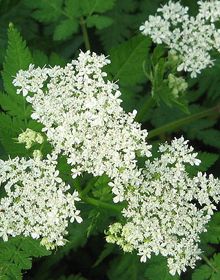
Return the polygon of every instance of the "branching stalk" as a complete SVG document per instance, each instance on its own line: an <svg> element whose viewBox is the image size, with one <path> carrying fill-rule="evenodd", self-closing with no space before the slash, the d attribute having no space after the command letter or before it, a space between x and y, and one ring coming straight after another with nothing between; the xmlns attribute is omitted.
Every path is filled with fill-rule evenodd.
<svg viewBox="0 0 220 280"><path fill-rule="evenodd" d="M87 29L85 21L83 17L80 17L80 25L82 30L84 42L86 50L90 50L91 48L89 38Z"/></svg>
<svg viewBox="0 0 220 280"><path fill-rule="evenodd" d="M172 132L178 129L183 126L191 123L199 119L214 115L219 115L220 113L220 104L209 109L207 109L201 112L197 113L191 115L177 120L169 123L157 128L150 131L148 135L148 139L150 139L167 132Z"/></svg>

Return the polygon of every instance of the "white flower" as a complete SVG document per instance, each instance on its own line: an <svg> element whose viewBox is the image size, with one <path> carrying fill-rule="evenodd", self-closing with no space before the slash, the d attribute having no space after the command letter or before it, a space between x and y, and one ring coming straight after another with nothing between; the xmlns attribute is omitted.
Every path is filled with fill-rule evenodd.
<svg viewBox="0 0 220 280"><path fill-rule="evenodd" d="M79 223L81 223L80 211L76 209L75 202L80 200L76 191L72 194L67 192L70 187L67 185L58 177L59 173L56 169L56 163L54 155L45 160L35 159L16 158L5 161L0 160L0 186L4 187L6 194L0 201L0 235L6 242L9 236L15 236L19 235L30 236L37 239L42 238L42 242L48 249L52 249L56 246L61 246L65 244L65 239L62 237L67 234L68 221L72 222L75 220Z"/></svg>
<svg viewBox="0 0 220 280"><path fill-rule="evenodd" d="M181 137L180 139L174 139L170 145L166 143L159 146L160 157L154 159L153 161L147 160L145 164L145 168L137 175L136 180L142 181L139 187L134 186L126 189L124 196L128 204L122 213L126 220L124 224L117 223L110 226L107 239L108 242L115 243L122 247L126 251L128 247L130 251L136 250L137 254L141 256L141 261L144 262L154 254L160 254L168 258L168 264L171 274L179 273L186 270L186 266L194 267L201 251L198 247L199 240L199 236L202 232L206 231L205 226L210 219L215 207L214 202L218 203L220 199L220 180L214 178L212 175L208 176L200 172L194 177L189 176L186 170L186 165L197 165L201 162L196 158L197 154L193 152L193 148L188 146L188 142Z"/></svg>
<svg viewBox="0 0 220 280"><path fill-rule="evenodd" d="M19 71L14 81L14 85L18 87L18 93L22 93L27 97L27 101L31 103L33 110L32 118L42 123L44 126L43 130L57 153L62 153L67 156L68 162L72 167L72 174L73 178L77 177L83 172L87 172L96 176L100 176L105 173L111 178L114 183L116 197L115 202L123 200L123 196L121 184L127 185L133 171L136 167L136 153L140 153L143 155L150 156L149 147L146 143L147 131L141 129L140 124L134 121L135 116L137 112L125 113L120 105L121 101L119 97L121 94L116 84L104 79L106 73L102 71L102 67L111 62L102 55L99 56L94 53L87 52L85 53L81 52L77 60L74 60L63 68L57 66L53 68L35 68L31 65L28 71ZM118 178L123 176L123 180Z"/></svg>
<svg viewBox="0 0 220 280"><path fill-rule="evenodd" d="M200 74L202 70L213 65L213 61L209 53L213 49L220 50L220 35L219 30L216 29L214 22L220 20L220 1L213 0L215 1L198 1L199 7L199 12L196 17L189 16L187 7L183 7L179 2L174 3L170 1L161 8L157 10L158 14L154 16L150 16L148 20L140 27L140 31L147 36L149 35L156 44L165 43L172 51L176 51L179 55L182 62L177 69L179 72L183 70L191 73L191 77L193 78Z"/></svg>

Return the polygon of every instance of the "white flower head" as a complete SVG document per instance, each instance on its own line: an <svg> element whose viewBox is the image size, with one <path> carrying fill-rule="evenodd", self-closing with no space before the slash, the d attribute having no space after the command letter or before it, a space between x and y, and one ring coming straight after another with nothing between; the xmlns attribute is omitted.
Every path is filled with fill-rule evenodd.
<svg viewBox="0 0 220 280"><path fill-rule="evenodd" d="M76 209L75 202L80 200L76 191L72 194L68 192L70 187L64 183L60 177L58 177L59 173L56 169L56 162L53 157L43 160L38 157L35 159L16 158L5 161L0 160L0 186L5 188L6 196L0 199L0 235L6 242L9 236L15 236L19 235L30 236L35 239L42 238L42 242L48 249L52 249L56 246L64 245L65 241L64 237L67 233L68 222L76 221L80 223L82 220L79 215L80 211Z"/></svg>
<svg viewBox="0 0 220 280"><path fill-rule="evenodd" d="M128 205L122 212L126 222L123 224L117 223L110 226L107 238L108 242L115 243L122 247L124 251L128 250L131 251L136 250L142 262L146 262L150 258L152 254L160 254L168 258L168 266L171 274L180 273L186 270L186 266L194 267L201 251L198 246L199 240L199 235L206 230L205 226L210 219L215 207L214 203L218 203L220 199L220 180L216 179L211 175L208 177L200 172L195 177L191 177L187 172L186 165L199 165L200 161L196 158L197 153L193 152L193 148L188 146L188 141L186 141L182 138L173 140L171 144L165 143L159 147L160 157L154 159L153 161L147 160L141 174L137 178L139 181L141 177L142 183L139 188L138 187L127 189L125 195Z"/></svg>
<svg viewBox="0 0 220 280"><path fill-rule="evenodd" d="M164 43L172 50L177 52L180 57L181 63L177 69L178 71L182 71L190 72L192 78L196 77L204 69L213 65L213 61L209 53L213 49L220 50L220 36L219 29L218 31L213 23L220 20L220 1L212 0L214 1L198 1L199 7L199 13L195 17L188 15L188 7L184 7L178 2L175 3L170 1L162 7L157 10L157 14L154 16L150 16L148 20L140 27L140 31L146 36L150 36L155 44L159 44Z"/></svg>
<svg viewBox="0 0 220 280"><path fill-rule="evenodd" d="M149 147L146 143L147 131L141 129L140 124L134 121L136 110L132 113L125 113L120 104L122 100L118 99L121 94L116 84L105 79L106 73L102 71L103 66L111 62L103 55L98 56L94 53L87 52L85 53L81 52L77 60L74 60L63 68L58 66L51 68L35 68L31 65L28 71L19 71L14 81L14 85L18 87L18 93L23 93L26 97L27 101L31 103L33 110L32 118L40 122L44 125L43 131L46 133L48 140L53 146L56 152L65 154L72 167L72 174L74 179L83 172L87 172L96 176L100 176L105 173L115 182L115 191L120 199L114 201L119 201L123 200L123 195L118 178L119 174L130 176L129 170L133 170L136 165L136 154L150 156ZM125 170L125 172L118 172L121 170Z"/></svg>

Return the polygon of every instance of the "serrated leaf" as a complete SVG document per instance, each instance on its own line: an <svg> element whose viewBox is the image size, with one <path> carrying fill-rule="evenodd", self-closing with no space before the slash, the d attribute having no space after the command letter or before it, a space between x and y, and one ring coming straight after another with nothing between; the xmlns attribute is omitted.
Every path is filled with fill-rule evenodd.
<svg viewBox="0 0 220 280"><path fill-rule="evenodd" d="M2 72L4 87L7 93L12 94L15 98L17 95L16 102L18 99L22 101L22 97L15 94L16 90L12 83L14 77L19 70L22 69L24 70L28 68L29 64L32 63L32 59L31 54L27 47L25 42L21 37L19 32L14 28L12 24L10 24L8 31L8 47L7 49L5 61L3 65L3 72Z"/></svg>
<svg viewBox="0 0 220 280"><path fill-rule="evenodd" d="M53 37L55 41L56 40L63 40L69 37L73 34L77 32L78 30L78 21L75 19L66 19L64 20L63 20L56 26Z"/></svg>
<svg viewBox="0 0 220 280"><path fill-rule="evenodd" d="M64 10L66 14L69 18L73 18L81 16L80 1L78 0L65 0L65 5Z"/></svg>
<svg viewBox="0 0 220 280"><path fill-rule="evenodd" d="M26 46L26 44L21 37L18 31L10 24L8 31L8 46L6 54L5 62L3 66L3 74L2 72L4 86L7 93L0 93L0 105L4 112L0 113L0 140L6 152L10 155L16 155L27 154L26 150L21 145L16 143L14 137L15 139L26 127L27 129L28 121L30 119L31 109L30 105L27 105L23 96L16 94L16 89L12 83L12 81L17 72L21 69L27 69L30 63L32 63L32 58L30 52Z"/></svg>
<svg viewBox="0 0 220 280"><path fill-rule="evenodd" d="M10 238L7 242L0 241L0 279L23 279L21 274L22 270L31 268L32 257L40 257L45 256L50 254L50 252L40 245L40 241L34 240L30 239L32 238L26 237L27 238L21 237Z"/></svg>
<svg viewBox="0 0 220 280"><path fill-rule="evenodd" d="M219 280L220 278L220 254L215 254L212 259L209 260L210 264L208 265L209 264L202 265L193 272L192 276L192 280Z"/></svg>
<svg viewBox="0 0 220 280"><path fill-rule="evenodd" d="M216 148L220 149L220 131L215 129L207 129L205 130L199 131L197 135L197 139L201 140L206 144L210 146L216 147Z"/></svg>
<svg viewBox="0 0 220 280"><path fill-rule="evenodd" d="M101 13L105 12L113 8L115 1L116 0L104 0L106 1L100 0L80 0L81 9L82 9L84 15L92 15L94 12Z"/></svg>
<svg viewBox="0 0 220 280"><path fill-rule="evenodd" d="M36 19L41 22L48 23L56 21L62 14L62 8L63 0L49 0L51 1L45 0L41 0L35 1L25 0L25 4L29 7L33 9L32 16Z"/></svg>
<svg viewBox="0 0 220 280"><path fill-rule="evenodd" d="M89 16L86 21L87 22L87 26L89 27L93 27L94 26L98 29L102 29L108 27L113 23L113 19L109 17L105 16L95 15L91 15L93 16Z"/></svg>
<svg viewBox="0 0 220 280"><path fill-rule="evenodd" d="M112 17L114 20L113 24L108 28L102 31L98 31L105 50L109 50L113 47L114 47L128 38L133 34L133 30L137 30L136 21L137 23L137 16L135 13L137 7L137 3L133 0L128 0L124 1L116 1L114 8L105 15Z"/></svg>
<svg viewBox="0 0 220 280"><path fill-rule="evenodd" d="M113 80L119 80L120 84L127 85L125 86L135 85L140 82L144 80L143 63L146 58L147 53L151 44L151 40L141 35L132 38L127 42L122 44L115 48L110 51L110 56L111 64L106 68L107 72L112 74Z"/></svg>

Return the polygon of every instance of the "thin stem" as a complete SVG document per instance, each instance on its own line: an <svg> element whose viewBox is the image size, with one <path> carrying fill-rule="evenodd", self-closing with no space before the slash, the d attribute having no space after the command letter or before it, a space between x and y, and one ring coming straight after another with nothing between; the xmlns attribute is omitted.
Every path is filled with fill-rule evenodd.
<svg viewBox="0 0 220 280"><path fill-rule="evenodd" d="M87 203L96 207L101 208L108 210L111 210L115 212L120 213L124 207L120 205L116 205L104 202L87 196L83 196L81 197L82 201L83 201Z"/></svg>
<svg viewBox="0 0 220 280"><path fill-rule="evenodd" d="M91 48L89 38L87 29L85 21L83 17L80 17L80 25L82 30L84 42L86 49L86 50L90 50Z"/></svg>
<svg viewBox="0 0 220 280"><path fill-rule="evenodd" d="M82 197L83 196L87 194L88 192L89 194L89 192L93 187L98 179L94 182L93 180L91 181L89 181L89 182L86 186L81 192Z"/></svg>
<svg viewBox="0 0 220 280"><path fill-rule="evenodd" d="M217 274L219 272L213 265L210 261L205 255L201 254L202 259L213 269L213 272L214 270Z"/></svg>
<svg viewBox="0 0 220 280"><path fill-rule="evenodd" d="M155 101L151 95L147 97L144 103L138 113L136 117L136 121L138 122L142 122L143 121L145 116L150 109L155 103Z"/></svg>
<svg viewBox="0 0 220 280"><path fill-rule="evenodd" d="M217 114L217 115L220 114L220 104L219 104L216 106L198 113L193 114L189 116L185 117L169 123L157 128L150 131L148 135L148 139L152 138L161 134L174 131L179 128L183 126L193 122L199 119L209 116Z"/></svg>

